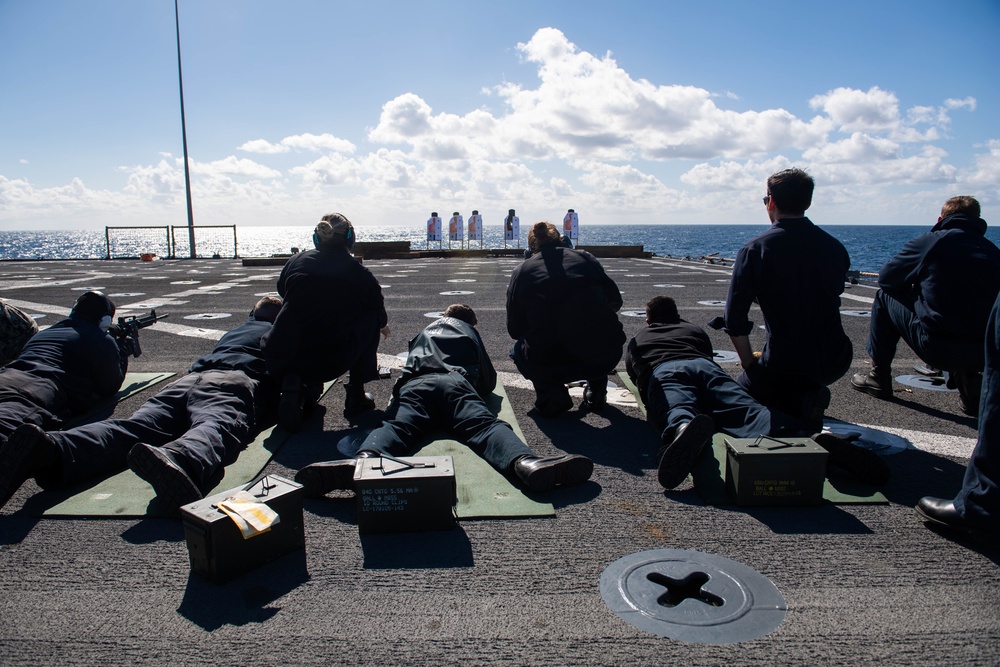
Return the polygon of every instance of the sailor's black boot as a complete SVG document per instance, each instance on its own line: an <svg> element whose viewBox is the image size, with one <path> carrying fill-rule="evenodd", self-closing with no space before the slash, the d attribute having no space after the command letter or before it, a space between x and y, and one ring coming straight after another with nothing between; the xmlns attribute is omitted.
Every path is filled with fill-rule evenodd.
<svg viewBox="0 0 1000 667"><path fill-rule="evenodd" d="M364 392L364 384L353 384L349 382L345 387L346 396L343 414L345 418L350 419L375 408L375 402L373 396L369 393Z"/></svg>
<svg viewBox="0 0 1000 667"><path fill-rule="evenodd" d="M871 369L868 373L861 373L853 375L851 382L853 388L881 399L891 399L893 394L891 373L889 369L883 369L873 365Z"/></svg>

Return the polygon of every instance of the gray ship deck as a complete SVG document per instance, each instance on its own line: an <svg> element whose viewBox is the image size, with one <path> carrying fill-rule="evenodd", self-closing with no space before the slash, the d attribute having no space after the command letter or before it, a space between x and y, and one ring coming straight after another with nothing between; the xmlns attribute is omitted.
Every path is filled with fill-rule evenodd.
<svg viewBox="0 0 1000 667"><path fill-rule="evenodd" d="M691 488L664 493L655 480L651 432L635 407L612 406L598 415L576 409L552 421L529 416L533 393L507 357L504 298L508 277L518 258L372 259L365 262L384 285L392 337L380 347L382 365L398 366L408 340L451 302L464 301L476 307L483 336L528 442L543 454L562 450L592 457L596 468L590 484L550 494L558 515L553 519L465 521L452 532L359 537L351 498L306 501L306 558L286 557L220 587L191 574L180 521L161 519L34 519L22 507L38 490L30 480L0 512L0 663L11 665L543 664L554 665L997 664L1000 660L1000 553L994 545L947 538L923 527L912 508L922 494L949 497L956 492L976 435L974 420L959 413L956 394L915 389L887 403L853 392L845 379L835 384L828 417L887 430L910 439L915 448L887 457L893 475L884 492L890 504L757 509L706 505ZM279 266L244 266L239 260L113 261L0 262L0 295L51 323L67 312L80 289L99 288L114 296L121 312L140 313L152 305L171 318L142 332L143 353L130 370L182 372L224 332L240 323L258 295L273 291ZM607 565L627 554L661 548L694 549L740 561L768 577L784 595L789 612L778 630L758 639L733 645L705 645L667 639L634 628L610 612L599 595L598 580ZM626 333L633 335L644 322L631 314L660 292L674 296L684 318L701 324L721 312L730 270L724 266L668 259L609 258L602 261L623 291ZM855 345L854 373L863 369L871 288L855 284L844 293L844 323ZM343 388L337 383L304 429L332 431L331 443L349 427L341 415ZM266 471L290 477L301 464L285 444ZM154 389L120 403L114 414L129 415ZM902 374L919 361L903 346L895 367ZM382 404L388 399L391 379L368 385ZM712 331L717 350L732 349L725 335Z"/></svg>

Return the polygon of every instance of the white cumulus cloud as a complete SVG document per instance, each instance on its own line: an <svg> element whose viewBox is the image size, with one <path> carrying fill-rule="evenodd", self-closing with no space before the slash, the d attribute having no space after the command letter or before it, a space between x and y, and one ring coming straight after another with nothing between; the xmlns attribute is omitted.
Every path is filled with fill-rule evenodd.
<svg viewBox="0 0 1000 667"><path fill-rule="evenodd" d="M810 101L811 108L821 109L840 130L845 132L884 131L895 129L900 123L898 98L893 93L882 90L877 86L865 91L847 88L838 88L827 93L813 97Z"/></svg>
<svg viewBox="0 0 1000 667"><path fill-rule="evenodd" d="M319 135L304 133L283 138L279 143L272 143L262 139L249 140L237 148L242 151L263 154L277 154L286 153L296 150L315 152L331 151L340 153L351 154L356 150L355 145L349 141L327 133Z"/></svg>

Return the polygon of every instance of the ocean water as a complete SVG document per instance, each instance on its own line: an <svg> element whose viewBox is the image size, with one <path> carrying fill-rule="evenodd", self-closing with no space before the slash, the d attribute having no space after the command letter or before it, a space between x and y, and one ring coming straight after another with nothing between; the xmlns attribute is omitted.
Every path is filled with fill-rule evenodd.
<svg viewBox="0 0 1000 667"><path fill-rule="evenodd" d="M0 231L0 259L104 259L110 257L136 257L143 253L151 253L161 257L171 256L170 237L165 228L148 228L125 230L119 228L108 233L103 230ZM731 259L745 242L767 229L767 225L704 225L581 225L579 243L585 245L640 245L659 256L674 257L699 257L710 254ZM290 252L293 247L304 249L312 247L310 226L246 227L231 228L196 228L196 248L198 257L257 257ZM842 242L850 253L853 270L875 272L911 238L929 230L929 226L884 226L848 225L822 227ZM413 250L427 247L424 226L386 227L358 226L358 241L410 241ZM472 242L471 248L500 248L505 246L501 226L486 225L484 243ZM187 229L179 228L174 239L173 253L178 257L190 256ZM995 243L1000 244L1000 228L990 227L986 235ZM430 248L461 248L460 242L431 243ZM523 238L519 247L526 246L526 230L522 228ZM507 241L506 246L518 246L517 242Z"/></svg>

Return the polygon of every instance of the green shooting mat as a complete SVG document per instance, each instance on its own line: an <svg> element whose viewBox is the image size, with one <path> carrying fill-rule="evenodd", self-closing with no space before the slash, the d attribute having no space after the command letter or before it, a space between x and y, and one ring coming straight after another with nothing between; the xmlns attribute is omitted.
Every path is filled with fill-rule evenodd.
<svg viewBox="0 0 1000 667"><path fill-rule="evenodd" d="M717 433L713 439L711 447L706 447L695 463L691 473L695 489L707 504L716 505L729 505L734 503L725 489L726 459L725 434ZM831 503L838 504L888 504L884 495L873 487L849 478L846 473L841 476L836 470L824 482L823 499ZM639 397L638 390L626 373L620 371L619 376L628 388L635 394L641 411L645 414L645 410Z"/></svg>

